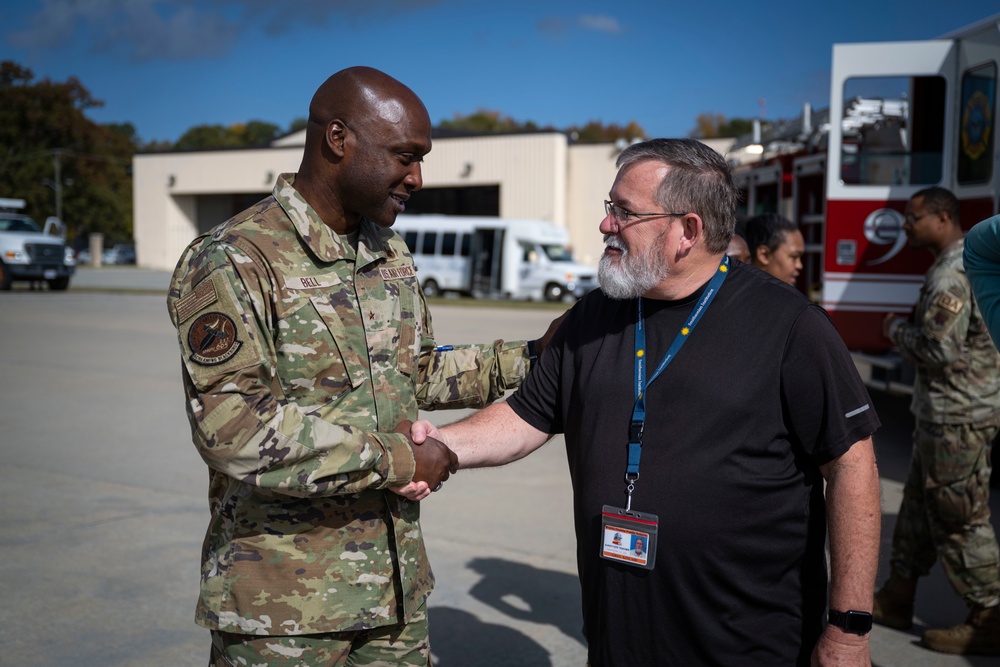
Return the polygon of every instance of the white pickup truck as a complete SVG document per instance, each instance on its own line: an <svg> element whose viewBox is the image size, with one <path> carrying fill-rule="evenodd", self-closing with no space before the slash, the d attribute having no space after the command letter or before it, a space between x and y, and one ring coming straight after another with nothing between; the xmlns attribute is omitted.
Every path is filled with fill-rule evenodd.
<svg viewBox="0 0 1000 667"><path fill-rule="evenodd" d="M46 222L44 231L30 217L14 211L25 208L25 201L18 199L0 199L0 290L10 290L14 281L46 282L51 290L66 290L75 269L74 251L66 246L63 236L64 230L62 223L56 217L50 217Z"/></svg>

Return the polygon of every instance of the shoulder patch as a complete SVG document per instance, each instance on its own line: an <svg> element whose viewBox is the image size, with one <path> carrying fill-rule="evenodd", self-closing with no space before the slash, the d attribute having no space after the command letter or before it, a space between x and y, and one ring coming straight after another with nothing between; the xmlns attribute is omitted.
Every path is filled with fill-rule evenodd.
<svg viewBox="0 0 1000 667"><path fill-rule="evenodd" d="M178 324L183 323L193 315L214 302L219 298L213 281L210 279L204 281L200 284L189 294L177 300L175 304L175 310Z"/></svg>
<svg viewBox="0 0 1000 667"><path fill-rule="evenodd" d="M235 322L226 314L219 312L209 312L201 315L193 322L188 332L188 347L191 351L190 360L202 366L213 366L223 363L236 355L243 343L237 337L237 328Z"/></svg>
<svg viewBox="0 0 1000 667"><path fill-rule="evenodd" d="M963 301L952 294L948 292L944 292L939 295L935 301L935 304L948 311L954 314L958 314L964 305Z"/></svg>

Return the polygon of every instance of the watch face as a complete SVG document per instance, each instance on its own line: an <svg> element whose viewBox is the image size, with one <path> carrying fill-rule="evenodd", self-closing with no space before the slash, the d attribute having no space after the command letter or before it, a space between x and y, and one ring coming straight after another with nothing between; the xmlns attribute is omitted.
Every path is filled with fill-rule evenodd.
<svg viewBox="0 0 1000 667"><path fill-rule="evenodd" d="M872 624L872 617L871 613L852 611L846 611L845 618L844 629L850 632L860 634L865 634L871 630Z"/></svg>

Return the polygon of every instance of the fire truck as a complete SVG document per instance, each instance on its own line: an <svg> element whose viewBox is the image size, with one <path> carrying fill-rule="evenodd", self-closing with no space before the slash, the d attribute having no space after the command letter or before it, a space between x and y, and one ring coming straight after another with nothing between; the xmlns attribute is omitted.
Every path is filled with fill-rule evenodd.
<svg viewBox="0 0 1000 667"><path fill-rule="evenodd" d="M912 372L881 332L885 313L910 314L925 274L933 259L928 250L909 248L903 228L903 211L909 198L924 187L941 186L953 191L960 201L960 217L964 229L1000 211L1000 153L996 147L997 80L1000 63L1000 18L999 14L930 41L842 44L833 47L829 109L815 112L805 104L801 118L776 124L740 139L730 154L737 163L733 173L743 193L742 217L774 211L797 223L807 241L797 287L828 311L868 386L894 393L912 392Z"/></svg>

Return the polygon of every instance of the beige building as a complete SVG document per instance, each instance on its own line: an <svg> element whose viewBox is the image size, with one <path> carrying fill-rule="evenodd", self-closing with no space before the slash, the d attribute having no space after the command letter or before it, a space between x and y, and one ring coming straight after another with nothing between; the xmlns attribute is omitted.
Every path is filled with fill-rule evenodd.
<svg viewBox="0 0 1000 667"><path fill-rule="evenodd" d="M625 144L571 144L566 135L556 132L521 134L434 138L433 149L423 164L424 188L412 198L407 213L438 213L540 219L565 227L569 233L577 261L595 267L604 247L598 226L604 215L603 204L615 176L615 159ZM134 198L134 234L139 266L172 270L183 249L198 234L207 231L270 193L278 174L297 170L304 144L304 130L275 141L270 148L136 155L133 162Z"/></svg>

